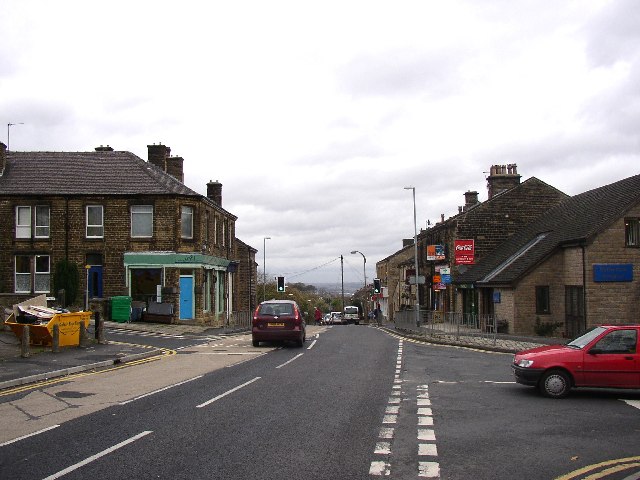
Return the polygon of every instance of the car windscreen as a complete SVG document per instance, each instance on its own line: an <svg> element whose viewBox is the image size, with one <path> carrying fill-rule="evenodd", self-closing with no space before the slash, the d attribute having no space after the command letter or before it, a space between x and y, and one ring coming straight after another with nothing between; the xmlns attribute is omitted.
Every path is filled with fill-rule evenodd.
<svg viewBox="0 0 640 480"><path fill-rule="evenodd" d="M350 314L357 314L358 312L358 308L356 307L345 307L345 313Z"/></svg>
<svg viewBox="0 0 640 480"><path fill-rule="evenodd" d="M575 348L582 349L594 339L599 336L603 332L607 329L603 327L596 327L591 330L571 341L566 345Z"/></svg>
<svg viewBox="0 0 640 480"><path fill-rule="evenodd" d="M259 314L262 315L280 316L285 315L294 315L294 308L292 304L288 303L272 303L270 304L264 304L260 306Z"/></svg>

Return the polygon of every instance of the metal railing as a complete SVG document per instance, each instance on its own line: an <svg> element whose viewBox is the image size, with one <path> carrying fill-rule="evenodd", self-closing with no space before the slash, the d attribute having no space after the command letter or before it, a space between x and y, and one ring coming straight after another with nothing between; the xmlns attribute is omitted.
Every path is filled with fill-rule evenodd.
<svg viewBox="0 0 640 480"><path fill-rule="evenodd" d="M252 317L251 312L245 311L239 312L232 312L229 319L229 325L227 326L238 330L251 330L252 321Z"/></svg>
<svg viewBox="0 0 640 480"><path fill-rule="evenodd" d="M416 321L415 311L406 310L395 312L394 317L395 328L427 337L438 337L447 336L459 341L461 337L478 337L490 339L496 342L498 327L501 323L497 316L481 314L467 314L451 312L443 313L443 312L420 310L420 322Z"/></svg>

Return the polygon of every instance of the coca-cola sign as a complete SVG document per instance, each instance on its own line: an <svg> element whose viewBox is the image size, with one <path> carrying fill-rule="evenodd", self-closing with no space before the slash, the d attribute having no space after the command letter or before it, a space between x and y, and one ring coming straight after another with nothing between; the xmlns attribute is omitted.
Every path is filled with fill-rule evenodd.
<svg viewBox="0 0 640 480"><path fill-rule="evenodd" d="M454 240L454 248L455 264L457 265L474 264L474 239L465 239L463 240Z"/></svg>

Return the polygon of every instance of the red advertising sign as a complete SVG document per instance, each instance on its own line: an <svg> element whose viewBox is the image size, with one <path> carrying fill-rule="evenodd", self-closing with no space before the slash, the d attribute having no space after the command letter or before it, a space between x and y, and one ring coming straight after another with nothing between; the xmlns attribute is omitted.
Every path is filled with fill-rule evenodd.
<svg viewBox="0 0 640 480"><path fill-rule="evenodd" d="M467 240L454 240L455 262L456 265L470 264L474 264L474 239L469 239Z"/></svg>

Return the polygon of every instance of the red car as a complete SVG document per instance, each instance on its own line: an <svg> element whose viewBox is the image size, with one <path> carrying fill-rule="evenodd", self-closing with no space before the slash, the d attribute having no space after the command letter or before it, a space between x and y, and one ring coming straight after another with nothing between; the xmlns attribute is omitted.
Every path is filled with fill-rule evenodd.
<svg viewBox="0 0 640 480"><path fill-rule="evenodd" d="M537 387L543 395L554 398L566 397L572 387L632 388L640 390L640 356L638 352L638 339L640 331L640 325L604 325L596 327L565 345L544 346L519 352L515 354L512 366L516 381L522 384Z"/></svg>
<svg viewBox="0 0 640 480"><path fill-rule="evenodd" d="M256 309L253 316L252 327L252 342L254 347L258 347L261 341L290 341L295 342L297 346L302 347L306 339L306 325L303 314L296 302L288 300L269 300L261 303Z"/></svg>

